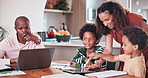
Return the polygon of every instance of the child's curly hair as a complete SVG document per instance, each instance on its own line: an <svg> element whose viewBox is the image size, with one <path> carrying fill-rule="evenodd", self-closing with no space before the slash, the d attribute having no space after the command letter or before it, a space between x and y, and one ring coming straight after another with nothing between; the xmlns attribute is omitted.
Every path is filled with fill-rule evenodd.
<svg viewBox="0 0 148 78"><path fill-rule="evenodd" d="M127 36L128 40L134 45L138 44L137 45L140 47L137 49L142 50L147 46L148 42L148 36L146 32L145 33L144 29L137 27L125 27L123 30L123 35Z"/></svg>
<svg viewBox="0 0 148 78"><path fill-rule="evenodd" d="M82 41L83 37L83 36L85 32L92 32L96 38L97 40L101 39L102 35L101 34L97 32L97 28L95 24L87 23L80 29L79 34L79 36Z"/></svg>

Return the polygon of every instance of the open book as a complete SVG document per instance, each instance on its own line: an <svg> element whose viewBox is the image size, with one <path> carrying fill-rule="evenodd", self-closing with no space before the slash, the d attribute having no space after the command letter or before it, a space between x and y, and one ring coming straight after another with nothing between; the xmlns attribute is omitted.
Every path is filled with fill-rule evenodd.
<svg viewBox="0 0 148 78"><path fill-rule="evenodd" d="M99 78L104 78L109 77L122 75L126 75L128 73L123 71L110 70L108 71L97 72L93 73L85 74L87 76L95 76Z"/></svg>
<svg viewBox="0 0 148 78"><path fill-rule="evenodd" d="M0 64L0 70L11 69L11 67L9 67L4 64Z"/></svg>
<svg viewBox="0 0 148 78"><path fill-rule="evenodd" d="M57 74L53 75L41 76L41 78L89 78L81 75L75 74L70 74L66 73L64 74Z"/></svg>

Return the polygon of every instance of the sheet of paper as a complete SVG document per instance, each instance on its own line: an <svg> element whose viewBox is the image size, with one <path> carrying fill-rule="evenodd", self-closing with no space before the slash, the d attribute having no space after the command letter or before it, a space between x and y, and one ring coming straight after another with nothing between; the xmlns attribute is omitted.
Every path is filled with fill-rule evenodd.
<svg viewBox="0 0 148 78"><path fill-rule="evenodd" d="M65 70L66 69L75 69L77 68L70 67L70 64L66 64L56 63L51 63L51 67L53 67L59 69Z"/></svg>
<svg viewBox="0 0 148 78"><path fill-rule="evenodd" d="M64 74L60 74L50 75L40 77L42 78L89 78L81 75L75 74L70 74L66 73Z"/></svg>
<svg viewBox="0 0 148 78"><path fill-rule="evenodd" d="M0 77L5 76L9 76L16 75L20 75L27 74L25 72L21 71L2 71L4 72L0 72Z"/></svg>
<svg viewBox="0 0 148 78"><path fill-rule="evenodd" d="M115 76L128 74L126 73L128 72L118 71L114 70L110 70L108 71L98 72L87 74L84 75L91 76L97 76L99 78L103 78Z"/></svg>
<svg viewBox="0 0 148 78"><path fill-rule="evenodd" d="M4 64L0 64L0 70L9 69L11 67L9 67Z"/></svg>

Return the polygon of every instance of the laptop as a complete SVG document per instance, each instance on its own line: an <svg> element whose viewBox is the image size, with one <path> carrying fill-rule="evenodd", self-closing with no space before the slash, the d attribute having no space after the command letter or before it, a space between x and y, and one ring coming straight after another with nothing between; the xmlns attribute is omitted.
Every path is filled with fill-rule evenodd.
<svg viewBox="0 0 148 78"><path fill-rule="evenodd" d="M55 48L42 48L40 49L33 49L21 50L19 54L17 68L19 70L28 70L35 69L46 68L50 67L50 66L54 52Z"/></svg>

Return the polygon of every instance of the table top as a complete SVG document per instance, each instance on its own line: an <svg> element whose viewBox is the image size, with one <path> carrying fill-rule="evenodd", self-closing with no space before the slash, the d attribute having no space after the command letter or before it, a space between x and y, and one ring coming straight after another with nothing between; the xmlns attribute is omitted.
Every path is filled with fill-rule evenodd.
<svg viewBox="0 0 148 78"><path fill-rule="evenodd" d="M60 70L50 67L49 68L37 69L29 70L25 70L23 71L27 74L22 75L18 75L10 76L0 77L1 78L41 78L41 76L50 75L57 74L61 74L66 72L63 72Z"/></svg>
<svg viewBox="0 0 148 78"><path fill-rule="evenodd" d="M29 70L25 70L23 71L27 74L22 75L18 75L10 76L0 77L1 78L41 78L41 76L51 75L58 74L67 73L65 72L64 72L61 70L51 67L48 68L38 69ZM110 77L113 78L138 78L133 76L127 75L121 75L123 76ZM56 63L61 63L66 64L70 62L66 61L53 61ZM102 70L101 69L101 71L102 71Z"/></svg>
<svg viewBox="0 0 148 78"><path fill-rule="evenodd" d="M56 69L51 67L48 68L38 69L31 70L27 70L23 71L27 74L23 75L18 75L10 76L0 77L1 78L41 78L41 76L49 75L58 74L66 73L61 70ZM112 78L137 78L129 75L121 75L123 76L111 77Z"/></svg>

